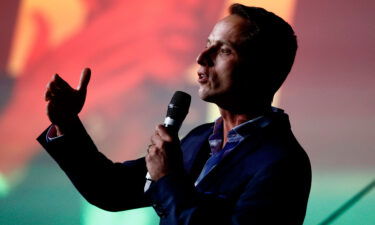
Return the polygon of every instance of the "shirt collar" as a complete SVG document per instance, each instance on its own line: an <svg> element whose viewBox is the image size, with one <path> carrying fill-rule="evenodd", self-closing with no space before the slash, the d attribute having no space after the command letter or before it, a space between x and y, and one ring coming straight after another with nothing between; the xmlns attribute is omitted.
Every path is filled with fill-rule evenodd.
<svg viewBox="0 0 375 225"><path fill-rule="evenodd" d="M227 136L228 138L228 142L236 142L238 143L242 141L247 137L251 135L254 131L260 128L263 128L269 125L275 117L280 114L283 114L284 110L274 107L272 107L270 112L265 113L265 114L243 123L235 127L229 131ZM211 150L211 154L214 154L220 151L222 146L223 140L223 119L224 118L220 117L215 120L213 131L208 140L210 145Z"/></svg>
<svg viewBox="0 0 375 225"><path fill-rule="evenodd" d="M274 113L282 113L285 111L283 110L275 107L271 107L271 113L267 113L264 115L259 116L253 119L247 121L238 125L228 132L228 135L231 135L236 134L242 136L240 137L245 137L249 135L254 129L266 127L272 120L272 118L271 114ZM209 139L222 139L223 133L223 119L224 118L220 117L219 118L215 120L213 131L213 132Z"/></svg>

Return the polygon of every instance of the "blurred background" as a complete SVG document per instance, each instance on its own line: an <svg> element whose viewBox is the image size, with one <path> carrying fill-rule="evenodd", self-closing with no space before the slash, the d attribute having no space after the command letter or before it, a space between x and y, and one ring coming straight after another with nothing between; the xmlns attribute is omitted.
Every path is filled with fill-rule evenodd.
<svg viewBox="0 0 375 225"><path fill-rule="evenodd" d="M158 224L158 218L151 208L146 208L115 213L105 212L89 204L81 197L61 170L37 143L35 139L49 124L45 111L43 96L46 85L54 73L58 73L73 86L77 86L81 70L89 66L93 71L86 104L80 116L89 132L101 151L114 161L123 161L143 156L154 127L163 120L167 104L175 90L184 90L192 95L192 106L180 134L181 138L193 127L217 117L215 107L201 101L197 95L195 58L205 45L206 39L216 21L226 15L228 5L237 1L248 5L263 7L278 14L293 25L299 40L299 49L293 70L275 100L274 105L283 108L290 116L293 131L309 155L312 163L313 179L305 225L318 224L365 186L375 179L375 74L375 13L375 0L270 0L266 1L194 0L149 0L145 1L97 0L0 0L0 225L66 225L70 224L89 225L149 225ZM375 225L375 190L374 189L333 223L343 225Z"/></svg>

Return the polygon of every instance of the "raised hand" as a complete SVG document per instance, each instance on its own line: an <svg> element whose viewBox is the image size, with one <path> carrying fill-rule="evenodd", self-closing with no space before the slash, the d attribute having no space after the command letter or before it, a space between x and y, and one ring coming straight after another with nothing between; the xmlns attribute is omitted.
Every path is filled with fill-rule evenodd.
<svg viewBox="0 0 375 225"><path fill-rule="evenodd" d="M72 119L75 118L82 109L86 98L87 88L91 76L91 72L89 68L85 68L82 72L79 84L77 89L72 88L66 81L62 79L59 75L55 74L52 79L47 85L47 89L45 95L45 99L47 102L47 114L50 120L56 127L59 135L64 133L64 127L69 124Z"/></svg>

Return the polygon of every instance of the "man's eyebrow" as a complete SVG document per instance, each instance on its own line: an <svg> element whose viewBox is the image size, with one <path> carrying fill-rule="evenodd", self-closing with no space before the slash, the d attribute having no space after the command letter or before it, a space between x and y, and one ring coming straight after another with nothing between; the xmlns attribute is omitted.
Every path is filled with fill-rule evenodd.
<svg viewBox="0 0 375 225"><path fill-rule="evenodd" d="M214 42L216 42L216 43L224 45L222 44L224 44L234 48L237 46L235 44L228 41L222 40L218 40ZM213 42L209 39L208 38L206 43L210 43Z"/></svg>

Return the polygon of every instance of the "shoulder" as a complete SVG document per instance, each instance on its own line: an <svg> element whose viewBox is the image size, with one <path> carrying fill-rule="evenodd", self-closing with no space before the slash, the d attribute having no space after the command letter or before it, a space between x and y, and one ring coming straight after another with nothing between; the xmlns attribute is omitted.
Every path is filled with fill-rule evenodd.
<svg viewBox="0 0 375 225"><path fill-rule="evenodd" d="M308 155L295 138L289 126L279 126L271 127L261 135L259 142L260 141L256 149L245 157L243 163L247 165L252 165L249 173L252 177L257 176L262 179L279 180L289 183L288 186L299 187L303 187L303 190L308 190L311 184L311 164Z"/></svg>
<svg viewBox="0 0 375 225"><path fill-rule="evenodd" d="M259 136L259 141L260 141L258 149L254 153L257 157L264 159L262 165L266 166L269 165L282 163L291 167L298 168L304 167L307 169L311 167L309 157L292 132L288 118L284 117L285 118L278 119L274 121L267 127L263 129Z"/></svg>

